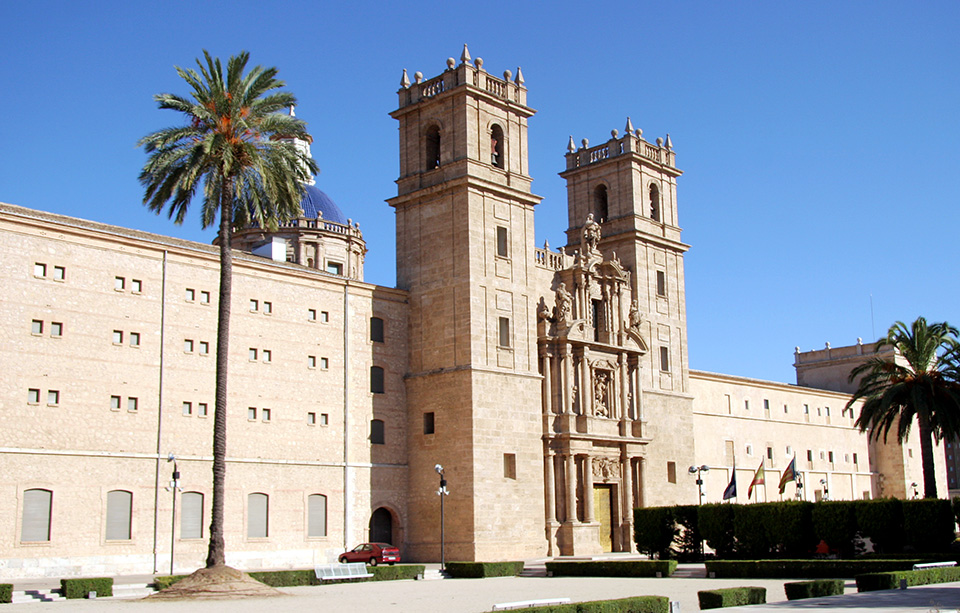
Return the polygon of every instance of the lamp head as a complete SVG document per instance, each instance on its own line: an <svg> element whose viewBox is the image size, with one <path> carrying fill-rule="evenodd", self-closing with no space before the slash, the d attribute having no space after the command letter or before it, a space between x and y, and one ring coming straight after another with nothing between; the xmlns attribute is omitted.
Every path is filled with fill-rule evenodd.
<svg viewBox="0 0 960 613"><path fill-rule="evenodd" d="M176 460L176 458L175 456L171 451L168 455L167 461L170 462Z"/></svg>
<svg viewBox="0 0 960 613"><path fill-rule="evenodd" d="M435 467L435 471L439 474L443 474L443 469L442 465L438 464L436 464Z"/></svg>
<svg viewBox="0 0 960 613"><path fill-rule="evenodd" d="M697 467L693 466L691 466L688 468L688 472L691 474L695 474L697 471Z"/></svg>
<svg viewBox="0 0 960 613"><path fill-rule="evenodd" d="M821 485L826 485L827 482L826 479L822 478L819 481Z"/></svg>
<svg viewBox="0 0 960 613"><path fill-rule="evenodd" d="M710 467L706 465L702 465L700 468L700 469L702 472L706 472L710 470Z"/></svg>

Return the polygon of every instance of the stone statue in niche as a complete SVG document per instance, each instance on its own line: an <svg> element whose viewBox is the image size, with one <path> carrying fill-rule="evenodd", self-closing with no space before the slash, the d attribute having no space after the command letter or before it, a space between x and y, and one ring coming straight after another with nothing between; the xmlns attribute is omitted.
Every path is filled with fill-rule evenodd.
<svg viewBox="0 0 960 613"><path fill-rule="evenodd" d="M572 307L572 295L566 290L565 283L561 282L555 293L556 303L556 314L557 322L562 325L567 325L571 323Z"/></svg>
<svg viewBox="0 0 960 613"><path fill-rule="evenodd" d="M594 415L598 417L610 417L609 398L609 394L610 372L602 370L594 370Z"/></svg>
<svg viewBox="0 0 960 613"><path fill-rule="evenodd" d="M620 466L618 461L608 458L599 458L593 462L593 475L595 480L602 481L617 481L620 477Z"/></svg>
<svg viewBox="0 0 960 613"><path fill-rule="evenodd" d="M640 313L637 300L633 300L630 307L628 319L629 327L639 332L639 328L643 320L643 315Z"/></svg>
<svg viewBox="0 0 960 613"><path fill-rule="evenodd" d="M587 217L582 232L582 248L585 253L596 251L601 237L601 231L600 224L594 220L594 216L591 212Z"/></svg>

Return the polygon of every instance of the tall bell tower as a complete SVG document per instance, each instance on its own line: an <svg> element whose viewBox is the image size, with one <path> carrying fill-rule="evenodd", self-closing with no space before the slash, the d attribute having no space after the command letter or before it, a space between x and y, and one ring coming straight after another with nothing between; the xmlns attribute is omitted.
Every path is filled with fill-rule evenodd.
<svg viewBox="0 0 960 613"><path fill-rule="evenodd" d="M399 121L400 171L397 196L388 201L397 214L397 286L410 294L409 371L405 376L408 407L409 486L406 556L420 560L439 559L441 522L436 465L443 466L449 496L445 498L445 552L447 559L468 560L520 559L545 553L542 456L539 376L537 366L534 276L534 206L541 199L532 193L527 156L527 120L536 112L527 106L522 72L505 71L502 78L487 73L480 57L473 61L465 44L459 63L450 57L445 72L426 81L418 71L411 82L405 70L399 93L399 108L390 114Z"/></svg>

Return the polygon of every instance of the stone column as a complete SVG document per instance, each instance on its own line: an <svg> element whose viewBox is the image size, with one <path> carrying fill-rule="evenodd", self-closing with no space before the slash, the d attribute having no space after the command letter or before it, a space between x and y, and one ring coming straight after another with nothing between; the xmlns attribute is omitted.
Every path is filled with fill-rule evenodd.
<svg viewBox="0 0 960 613"><path fill-rule="evenodd" d="M566 522L574 523L578 521L576 510L576 493L577 479L575 458L572 453L568 453L565 458L565 473L566 495Z"/></svg>
<svg viewBox="0 0 960 613"><path fill-rule="evenodd" d="M562 414L570 414L572 409L572 394L571 392L573 384L571 364L572 356L572 348L569 343L565 343L562 349L561 363L562 367L562 387L560 391L560 400L562 404Z"/></svg>
<svg viewBox="0 0 960 613"><path fill-rule="evenodd" d="M636 507L644 507L646 498L644 494L645 480L645 466L646 462L645 458L638 458L635 463L636 467L636 484L634 489L636 498L635 498L634 503Z"/></svg>
<svg viewBox="0 0 960 613"><path fill-rule="evenodd" d="M631 458L624 452L621 462L621 472L622 476L621 489L623 493L622 516L626 518L626 527L624 538L624 545L623 549L627 551L633 551L635 544L631 537L633 534L633 509L635 508L632 475L633 467Z"/></svg>
<svg viewBox="0 0 960 613"><path fill-rule="evenodd" d="M584 507L584 522L591 523L594 521L594 508L593 485L592 457L586 454L583 458L583 472L584 476L583 485Z"/></svg>
<svg viewBox="0 0 960 613"><path fill-rule="evenodd" d="M619 417L625 426L629 410L628 401L629 378L627 360L626 354L621 353L619 357L619 374L620 398Z"/></svg>
<svg viewBox="0 0 960 613"><path fill-rule="evenodd" d="M592 403L593 397L593 387L590 374L590 369L586 354L586 348L581 349L581 368L580 403L581 415L593 415L593 407Z"/></svg>
<svg viewBox="0 0 960 613"><path fill-rule="evenodd" d="M552 401L553 397L552 390L552 378L551 374L552 364L552 360L550 355L545 353L542 359L543 363L542 407L544 415L548 415L553 412Z"/></svg>
<svg viewBox="0 0 960 613"><path fill-rule="evenodd" d="M638 420L642 420L644 415L643 406L642 375L642 368L640 359L638 358L634 374L635 378L635 408L634 419Z"/></svg>
<svg viewBox="0 0 960 613"><path fill-rule="evenodd" d="M555 521L556 517L555 492L554 461L554 454L548 451L544 458L545 484L545 503L546 521L549 523Z"/></svg>

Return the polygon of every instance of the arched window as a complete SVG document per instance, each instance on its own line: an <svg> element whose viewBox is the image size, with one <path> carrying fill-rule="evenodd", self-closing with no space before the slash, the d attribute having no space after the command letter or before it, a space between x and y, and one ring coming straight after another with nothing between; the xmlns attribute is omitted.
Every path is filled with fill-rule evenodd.
<svg viewBox="0 0 960 613"><path fill-rule="evenodd" d="M52 491L44 489L32 489L24 491L23 500L21 538L21 542L45 542L50 540L50 525L52 502Z"/></svg>
<svg viewBox="0 0 960 613"><path fill-rule="evenodd" d="M656 184L651 183L649 189L650 211L650 218L656 221L661 221L660 202L660 197L659 190Z"/></svg>
<svg viewBox="0 0 960 613"><path fill-rule="evenodd" d="M373 419L371 422L371 430L370 439L372 444L385 444L385 434L384 421L377 419Z"/></svg>
<svg viewBox="0 0 960 613"><path fill-rule="evenodd" d="M319 494L313 494L308 496L308 537L323 537L327 536L327 496Z"/></svg>
<svg viewBox="0 0 960 613"><path fill-rule="evenodd" d="M370 317L370 341L384 343L384 322L382 318L376 317Z"/></svg>
<svg viewBox="0 0 960 613"><path fill-rule="evenodd" d="M371 366L370 371L370 392L380 394L385 393L384 376L384 368L377 366Z"/></svg>
<svg viewBox="0 0 960 613"><path fill-rule="evenodd" d="M599 223L605 221L608 217L608 196L607 187L601 184L596 187L594 191L594 205L593 210L595 221Z"/></svg>
<svg viewBox="0 0 960 613"><path fill-rule="evenodd" d="M503 150L504 152L504 138L502 129L498 124L493 124L491 131L491 164L498 168L505 168Z"/></svg>
<svg viewBox="0 0 960 613"><path fill-rule="evenodd" d="M268 518L269 498L267 494L261 493L252 493L248 495L248 521L247 534L248 538L267 538L269 526Z"/></svg>
<svg viewBox="0 0 960 613"><path fill-rule="evenodd" d="M131 540L131 532L132 492L122 490L114 490L107 493L107 507L106 540Z"/></svg>
<svg viewBox="0 0 960 613"><path fill-rule="evenodd" d="M203 538L203 516L204 494L197 492L184 492L181 498L182 507L181 516L181 539L198 539Z"/></svg>
<svg viewBox="0 0 960 613"><path fill-rule="evenodd" d="M441 143L440 127L436 125L432 125L427 128L425 140L425 148L426 152L425 167L427 171L440 167Z"/></svg>

